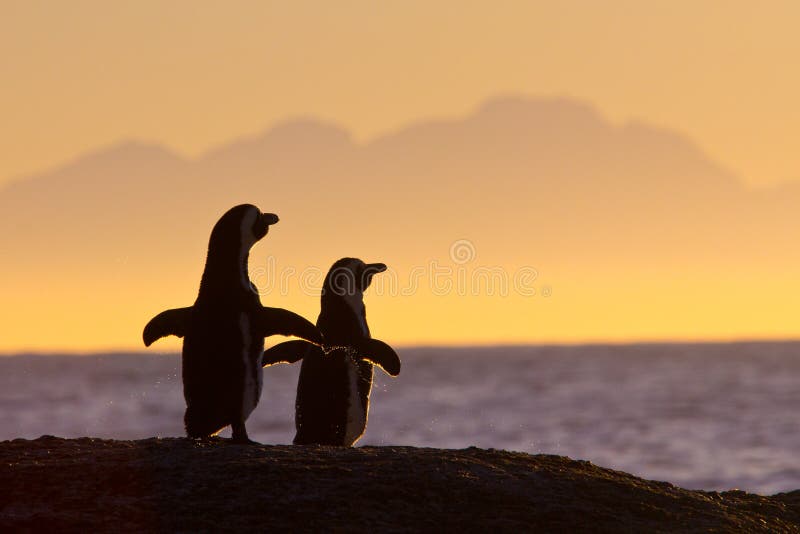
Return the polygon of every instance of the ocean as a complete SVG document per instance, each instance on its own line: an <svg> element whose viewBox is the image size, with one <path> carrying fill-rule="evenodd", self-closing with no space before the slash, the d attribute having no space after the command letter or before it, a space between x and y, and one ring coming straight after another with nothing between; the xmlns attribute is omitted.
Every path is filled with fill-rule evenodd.
<svg viewBox="0 0 800 534"><path fill-rule="evenodd" d="M551 346L472 348L411 348L398 350L404 366L399 377L392 379L376 368L367 432L356 445L404 445L447 448L477 447L562 455L693 489L727 490L736 488L766 495L800 488L800 415L800 343L736 343L728 344L649 344L610 346ZM179 355L150 353L75 356L53 355L19 355L0 358L0 440L37 437L44 435L132 439L183 435L182 421L183 409ZM294 400L299 364L265 368L265 388L259 405L247 423L251 439L264 443L289 444L294 436Z"/></svg>

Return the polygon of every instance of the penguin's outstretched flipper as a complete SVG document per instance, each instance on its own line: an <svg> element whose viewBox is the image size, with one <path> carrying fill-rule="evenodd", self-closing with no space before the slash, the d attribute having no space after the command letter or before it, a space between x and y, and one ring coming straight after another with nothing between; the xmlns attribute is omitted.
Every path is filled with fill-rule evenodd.
<svg viewBox="0 0 800 534"><path fill-rule="evenodd" d="M354 346L359 353L359 357L381 367L386 373L392 376L396 376L400 373L401 363L399 357L395 351L387 344L379 340L367 338L358 341Z"/></svg>
<svg viewBox="0 0 800 534"><path fill-rule="evenodd" d="M278 308L263 307L259 315L259 329L264 338L274 335L295 336L317 345L322 344L322 336L316 326L301 316L284 309Z"/></svg>
<svg viewBox="0 0 800 534"><path fill-rule="evenodd" d="M295 363L307 355L312 350L322 351L320 348L304 340L293 340L278 344L266 350L263 355L262 360L262 366L267 366L282 363Z"/></svg>
<svg viewBox="0 0 800 534"><path fill-rule="evenodd" d="M167 310L157 315L148 322L143 331L143 339L145 346L149 346L156 340L170 335L174 335L178 337L184 337L189 328L193 307L187 307Z"/></svg>

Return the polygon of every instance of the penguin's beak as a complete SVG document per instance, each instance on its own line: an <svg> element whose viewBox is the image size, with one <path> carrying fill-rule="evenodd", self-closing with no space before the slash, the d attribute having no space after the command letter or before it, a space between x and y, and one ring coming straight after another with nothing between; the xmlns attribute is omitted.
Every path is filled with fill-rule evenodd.
<svg viewBox="0 0 800 534"><path fill-rule="evenodd" d="M365 272L372 274L380 273L386 271L387 267L384 263L372 263L370 264L366 264Z"/></svg>
<svg viewBox="0 0 800 534"><path fill-rule="evenodd" d="M258 241L265 236L268 232L269 226L278 222L280 220L276 214L268 213L264 213L257 219L253 226L253 234Z"/></svg>
<svg viewBox="0 0 800 534"><path fill-rule="evenodd" d="M268 227L269 226L275 224L279 221L279 217L275 214L269 213L265 213L263 214L262 215L262 221L264 225Z"/></svg>

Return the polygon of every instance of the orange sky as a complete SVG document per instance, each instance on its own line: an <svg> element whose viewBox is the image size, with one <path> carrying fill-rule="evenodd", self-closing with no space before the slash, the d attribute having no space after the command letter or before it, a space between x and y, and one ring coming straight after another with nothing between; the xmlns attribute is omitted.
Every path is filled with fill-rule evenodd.
<svg viewBox="0 0 800 534"><path fill-rule="evenodd" d="M428 220L406 228L425 238L386 243L393 226L378 226L358 236L312 235L320 226L286 190L272 194L256 168L247 168L242 182L265 187L252 196L236 191L228 195L280 213L283 222L258 250L259 262L271 253L297 267L312 264L324 269L340 255L354 253L369 261L384 261L406 275L411 268L434 257L447 260L448 245L462 237L476 240L481 265L534 266L541 272L536 288L552 287L552 298L435 296L425 289L409 297L367 296L373 334L399 344L497 343L769 338L796 337L800 257L786 246L800 220L790 205L800 188L777 193L728 191L741 181L754 189L800 182L800 70L796 66L800 51L800 3L727 1L397 2L303 2L212 1L60 2L0 0L0 187L131 138L161 145L189 157L259 133L285 119L301 116L327 120L352 132L363 154L382 156L383 144L368 141L435 118L452 118L455 132L469 132L470 117L490 121L501 115L504 133L529 132L502 113L518 104L481 112L481 104L496 96L570 97L569 106L549 99L542 108L591 126L571 149L592 152L582 141L600 139L646 162L652 145L661 151L654 176L626 175L627 184L710 181L709 189L736 197L727 213L723 201L707 210L713 229L692 227L705 213L687 204L672 222L666 219L649 228L651 203L625 212L639 231L631 235L602 209L580 218L554 208L551 216L506 209L490 187L483 193L493 209L483 214L501 238L453 212L428 235L435 212L409 204ZM118 235L130 241L114 243L87 237L83 219L54 239L34 228L14 243L13 217L0 246L5 255L0 270L0 351L138 349L142 324L162 308L189 305L195 296L208 231L230 201L215 190L193 205L191 232L175 253L169 248L179 231L145 223L144 212L129 211ZM74 189L84 201L96 191L89 185L108 181L103 160L76 171L55 172L53 180L86 180ZM443 192L469 175L486 143L465 149L477 158L440 177L431 165L420 186L440 179ZM266 297L264 302L316 317L319 300L296 293ZM611 185L607 200L614 202L616 160L599 171L584 166L577 172ZM507 188L530 178L518 171L534 167L541 154L509 162ZM340 171L355 184L372 170L368 158ZM549 210L546 192L557 180L533 190L532 212ZM22 192L46 213L61 209L58 197L42 200ZM403 150L426 145L410 134L387 143ZM187 180L203 179L203 169L181 167L174 176ZM383 183L403 182L410 167L382 174ZM557 175L568 156L541 167L541 176ZM154 266L141 242L163 252L163 267ZM600 224L605 241L592 242L596 213L608 215ZM769 219L763 227L735 214L753 204L752 219ZM123 166L113 178L132 181L144 178ZM104 242L110 257L80 255ZM574 201L576 192L564 186L556 200ZM338 221L349 233L358 228L354 219ZM108 161L125 162L127 144ZM313 150L331 148L325 132ZM640 131L629 120L654 125ZM680 202L680 189L664 194ZM511 217L520 214L520 225L510 226ZM449 147L449 138L431 137ZM301 178L303 169L286 166Z"/></svg>
<svg viewBox="0 0 800 534"><path fill-rule="evenodd" d="M570 95L592 103L614 120L638 118L688 134L717 162L753 184L769 184L800 179L798 140L800 136L800 69L795 68L800 52L800 4L794 1L604 2L508 2L416 1L385 3L346 0L341 2L161 1L112 2L85 0L55 2L7 0L0 5L0 118L0 182L57 165L86 151L129 137L157 141L192 156L217 143L260 130L280 119L301 114L336 120L364 139L426 117L463 115L485 99L499 94Z"/></svg>

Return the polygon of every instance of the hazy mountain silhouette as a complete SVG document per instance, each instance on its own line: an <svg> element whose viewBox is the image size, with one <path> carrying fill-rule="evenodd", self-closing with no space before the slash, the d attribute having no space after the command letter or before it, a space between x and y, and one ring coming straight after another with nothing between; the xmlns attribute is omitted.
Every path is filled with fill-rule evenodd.
<svg viewBox="0 0 800 534"><path fill-rule="evenodd" d="M249 200L292 220L278 229L315 248L320 244L307 233L314 228L325 233L356 232L368 220L370 240L377 230L385 231L405 257L418 251L429 254L419 237L451 239L459 235L496 243L498 256L519 256L520 247L543 242L574 252L581 247L608 249L602 239L660 250L673 239L691 248L704 232L721 239L731 224L769 224L769 220L749 219L786 203L782 194L746 190L734 176L707 159L691 141L675 133L640 124L612 125L586 104L565 99L535 100L511 98L492 101L465 119L421 123L357 146L343 128L313 120L285 122L254 138L242 139L189 162L160 147L131 141L86 156L62 168L12 184L0 192L0 208L5 229L4 246L53 245L63 254L106 255L113 248L146 243L160 253L172 250L176 231L205 228L234 201ZM60 244L52 243L52 228L59 228ZM759 232L781 230L764 226ZM106 238L99 247L96 238Z"/></svg>
<svg viewBox="0 0 800 534"><path fill-rule="evenodd" d="M686 136L640 123L613 125L587 104L567 99L504 98L489 102L466 118L421 122L362 144L355 143L346 129L312 119L284 122L255 137L237 140L189 161L161 147L135 142L123 143L85 156L65 166L9 185L0 192L0 247L4 258L2 285L18 290L46 272L51 287L118 273L136 287L165 279L195 288L211 225L234 203L251 202L282 217L263 246L287 264L328 266L332 260L349 254L403 268L435 258L446 259L450 242L463 237L475 242L481 261L495 264L568 265L619 262L632 268L640 264L667 263L685 266L710 258L723 262L752 262L763 257L797 259L793 243L800 225L800 187L793 185L771 190L749 190L733 175L710 160ZM115 270L121 262L130 268Z"/></svg>

